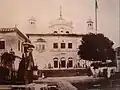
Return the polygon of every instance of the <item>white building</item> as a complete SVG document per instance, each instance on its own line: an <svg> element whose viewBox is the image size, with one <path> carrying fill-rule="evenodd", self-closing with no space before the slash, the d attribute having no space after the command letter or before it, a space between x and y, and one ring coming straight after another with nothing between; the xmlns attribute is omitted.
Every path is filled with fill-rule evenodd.
<svg viewBox="0 0 120 90"><path fill-rule="evenodd" d="M14 28L0 28L0 64L1 62L1 56L2 56L4 52L8 52L9 53L11 49L15 52L15 56L16 56L14 63L14 66L13 66L15 70L18 70L20 61L21 61L22 55L24 51L23 42L26 41L30 42L30 41L27 36L22 33L17 27L12 27Z"/></svg>
<svg viewBox="0 0 120 90"><path fill-rule="evenodd" d="M80 34L76 34L72 33L73 29L72 22L70 21L65 20L62 16L62 14L60 11L60 17L54 21L50 23L49 27L49 31L48 33L40 34L35 34L31 33L27 34L32 43L35 47L34 51L33 52L34 58L37 64L39 69L47 68L54 69L61 69L70 68L74 68L79 66L79 56L77 54L80 43L81 45L81 41L82 35ZM31 26L34 27L35 23L36 23L34 19L30 19L29 21ZM88 29L92 29L93 23L92 21L88 21Z"/></svg>

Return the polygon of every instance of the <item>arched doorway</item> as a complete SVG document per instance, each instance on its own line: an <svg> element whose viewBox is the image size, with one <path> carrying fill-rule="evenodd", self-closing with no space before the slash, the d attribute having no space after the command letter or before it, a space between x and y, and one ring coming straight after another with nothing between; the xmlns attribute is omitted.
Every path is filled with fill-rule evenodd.
<svg viewBox="0 0 120 90"><path fill-rule="evenodd" d="M71 68L73 67L73 59L74 58L70 57L68 59L68 67Z"/></svg>
<svg viewBox="0 0 120 90"><path fill-rule="evenodd" d="M53 59L54 63L54 68L58 68L58 58L56 57Z"/></svg>
<svg viewBox="0 0 120 90"><path fill-rule="evenodd" d="M60 59L61 65L60 64L61 68L65 68L66 66L66 61L65 57L63 57Z"/></svg>

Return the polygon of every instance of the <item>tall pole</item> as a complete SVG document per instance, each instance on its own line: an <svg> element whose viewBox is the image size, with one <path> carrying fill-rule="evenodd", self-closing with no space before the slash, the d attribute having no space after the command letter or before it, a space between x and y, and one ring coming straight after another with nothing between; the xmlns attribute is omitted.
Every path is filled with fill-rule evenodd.
<svg viewBox="0 0 120 90"><path fill-rule="evenodd" d="M97 25L97 11L98 7L97 0L95 0L95 32L97 35L97 28L98 30Z"/></svg>

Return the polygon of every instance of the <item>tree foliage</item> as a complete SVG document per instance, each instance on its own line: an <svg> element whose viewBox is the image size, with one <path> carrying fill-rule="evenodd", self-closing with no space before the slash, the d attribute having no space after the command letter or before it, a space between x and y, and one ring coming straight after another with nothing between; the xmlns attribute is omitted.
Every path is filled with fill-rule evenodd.
<svg viewBox="0 0 120 90"><path fill-rule="evenodd" d="M78 55L79 55L81 59L93 61L103 61L110 60L114 60L115 56L115 52L113 48L111 47L114 45L113 41L110 40L102 34L98 33L100 34L95 34L91 33L89 34L83 35L82 39L81 44L79 47Z"/></svg>
<svg viewBox="0 0 120 90"><path fill-rule="evenodd" d="M32 52L30 52L28 56L25 56L23 53L22 58L22 60L20 62L18 72L18 80L21 81L25 81L23 80L27 79L29 83L32 82L33 78L33 74L32 69L34 65L33 56L32 57ZM31 69L28 69L29 68Z"/></svg>
<svg viewBox="0 0 120 90"><path fill-rule="evenodd" d="M1 57L1 62L4 66L8 66L12 64L12 63L15 59L15 55L11 54L7 52L4 52Z"/></svg>

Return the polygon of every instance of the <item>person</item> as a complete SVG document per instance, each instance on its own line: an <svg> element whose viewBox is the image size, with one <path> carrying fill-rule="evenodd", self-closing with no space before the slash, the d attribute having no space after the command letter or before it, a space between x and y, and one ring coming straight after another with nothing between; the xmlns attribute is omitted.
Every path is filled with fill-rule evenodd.
<svg viewBox="0 0 120 90"><path fill-rule="evenodd" d="M92 73L93 77L98 77L99 75L99 68L97 63L93 63L90 65L90 69Z"/></svg>
<svg viewBox="0 0 120 90"><path fill-rule="evenodd" d="M45 76L44 73L42 73L42 77L44 80Z"/></svg>
<svg viewBox="0 0 120 90"><path fill-rule="evenodd" d="M93 74L90 67L88 68L87 69L87 74L88 76L92 76Z"/></svg>

